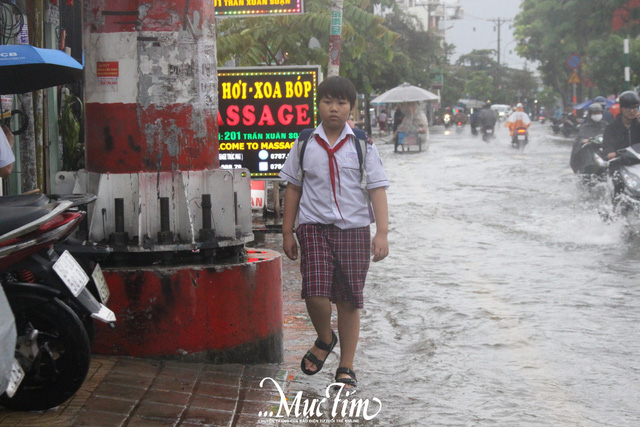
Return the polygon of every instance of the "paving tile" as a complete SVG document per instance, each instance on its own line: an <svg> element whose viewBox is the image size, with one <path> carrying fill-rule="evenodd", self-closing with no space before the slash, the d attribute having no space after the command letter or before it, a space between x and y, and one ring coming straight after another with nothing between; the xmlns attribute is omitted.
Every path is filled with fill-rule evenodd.
<svg viewBox="0 0 640 427"><path fill-rule="evenodd" d="M203 372L200 378L200 381L206 383L213 383L218 384L238 387L240 383L240 375L223 373L215 372Z"/></svg>
<svg viewBox="0 0 640 427"><path fill-rule="evenodd" d="M190 407L182 418L185 423L199 423L200 425L229 426L234 416L233 412Z"/></svg>
<svg viewBox="0 0 640 427"><path fill-rule="evenodd" d="M270 377L276 379L286 377L286 373L287 371L278 365L253 365L246 368L243 374L243 378L254 378L261 379L265 377Z"/></svg>
<svg viewBox="0 0 640 427"><path fill-rule="evenodd" d="M243 378L241 382L241 389L266 390L271 390L276 391L277 389L274 380L282 390L286 380L286 374L282 374L279 378L269 376L258 378Z"/></svg>
<svg viewBox="0 0 640 427"><path fill-rule="evenodd" d="M128 416L136 403L135 401L105 397L96 396L87 400L84 408L89 411L95 411L119 414Z"/></svg>
<svg viewBox="0 0 640 427"><path fill-rule="evenodd" d="M174 368L178 369L182 369L200 371L208 364L203 363L191 362L187 362L173 361L169 360L164 362L164 369Z"/></svg>
<svg viewBox="0 0 640 427"><path fill-rule="evenodd" d="M279 392L272 390L262 390L249 389L241 391L241 398L244 398L245 401L264 402L279 402L281 398Z"/></svg>
<svg viewBox="0 0 640 427"><path fill-rule="evenodd" d="M127 417L126 415L109 413L82 410L78 415L76 419L70 424L74 427L118 427L123 426Z"/></svg>
<svg viewBox="0 0 640 427"><path fill-rule="evenodd" d="M195 381L186 381L180 380L173 378L165 377L163 378L157 378L152 385L152 388L156 390L174 391L179 392L185 392L189 393L193 390L195 385Z"/></svg>
<svg viewBox="0 0 640 427"><path fill-rule="evenodd" d="M153 419L178 419L184 411L186 407L185 405L171 405L167 404L143 401L132 416Z"/></svg>
<svg viewBox="0 0 640 427"><path fill-rule="evenodd" d="M195 395L192 400L190 404L190 408L199 408L213 410L218 410L232 412L236 410L237 403L237 399L228 399L216 397L209 396Z"/></svg>
<svg viewBox="0 0 640 427"><path fill-rule="evenodd" d="M138 401L143 396L147 389L140 387L132 387L124 385L108 382L105 381L96 388L94 392L94 396L108 397Z"/></svg>
<svg viewBox="0 0 640 427"><path fill-rule="evenodd" d="M137 376L129 373L115 372L111 372L105 379L106 382L128 386L132 387L147 388L153 383L154 379L153 377Z"/></svg>
<svg viewBox="0 0 640 427"><path fill-rule="evenodd" d="M205 383L201 382L198 386L195 392L199 395L232 398L234 399L237 398L239 394L239 390L237 386L235 387L212 383Z"/></svg>
<svg viewBox="0 0 640 427"><path fill-rule="evenodd" d="M267 402L247 401L243 401L240 413L250 415L256 417L265 417L269 414L277 414L280 410L280 406L279 402Z"/></svg>
<svg viewBox="0 0 640 427"><path fill-rule="evenodd" d="M127 424L127 427L173 427L178 425L179 421L178 419L174 420L167 419L163 420L150 419L141 417L132 417Z"/></svg>
<svg viewBox="0 0 640 427"><path fill-rule="evenodd" d="M249 427L261 427L268 426L293 425L288 423L287 424L279 422L275 420L266 419L262 417L258 417L251 415L244 414L240 414L236 422L236 426ZM298 425L297 423L294 425Z"/></svg>
<svg viewBox="0 0 640 427"><path fill-rule="evenodd" d="M200 369L187 369L175 366L169 367L164 367L158 375L157 379L172 379L184 381L195 382L198 378L200 374Z"/></svg>
<svg viewBox="0 0 640 427"><path fill-rule="evenodd" d="M121 359L112 367L112 372L117 373L129 374L137 376L154 377L157 375L160 369L160 363L159 361L144 359L139 360L131 359Z"/></svg>
<svg viewBox="0 0 640 427"><path fill-rule="evenodd" d="M208 364L204 366L204 370L208 372L212 372L225 373L233 375L241 375L246 367L240 364L226 364L220 365Z"/></svg>
<svg viewBox="0 0 640 427"><path fill-rule="evenodd" d="M144 401L147 402L163 403L175 405L187 405L191 396L191 393L184 393L172 391L154 390L149 390L144 397Z"/></svg>

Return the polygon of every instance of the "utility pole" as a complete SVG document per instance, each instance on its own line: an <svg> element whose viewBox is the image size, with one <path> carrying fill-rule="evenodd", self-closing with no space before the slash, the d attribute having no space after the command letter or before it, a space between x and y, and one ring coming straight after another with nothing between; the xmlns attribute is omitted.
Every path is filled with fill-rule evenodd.
<svg viewBox="0 0 640 427"><path fill-rule="evenodd" d="M628 37L623 40L623 50L625 61L624 73L625 85L625 90L631 90L630 76L631 72L630 71L629 48L629 39Z"/></svg>
<svg viewBox="0 0 640 427"><path fill-rule="evenodd" d="M328 77L339 75L340 60L341 42L342 19L343 7L343 0L333 0L331 9L330 28L329 50Z"/></svg>
<svg viewBox="0 0 640 427"><path fill-rule="evenodd" d="M493 22L497 29L497 62L496 83L496 87L499 88L500 86L500 79L501 57L501 25L507 22L511 22L513 20L509 20L500 18L490 19L487 21Z"/></svg>

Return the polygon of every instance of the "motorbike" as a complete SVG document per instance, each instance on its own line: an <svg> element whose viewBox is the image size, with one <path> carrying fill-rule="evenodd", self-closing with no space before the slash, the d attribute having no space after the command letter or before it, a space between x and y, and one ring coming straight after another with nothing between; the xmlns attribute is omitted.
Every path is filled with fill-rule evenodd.
<svg viewBox="0 0 640 427"><path fill-rule="evenodd" d="M636 230L640 230L640 144L634 144L629 147L617 151L617 156L613 159L609 161L609 175L612 186L612 198L614 211L625 216L630 224L636 227Z"/></svg>
<svg viewBox="0 0 640 427"><path fill-rule="evenodd" d="M577 134L578 132L578 126L572 121L568 119L564 119L562 123L561 131L564 137L570 137Z"/></svg>
<svg viewBox="0 0 640 427"><path fill-rule="evenodd" d="M513 133L511 143L513 148L524 149L524 148L528 142L528 132L527 128L516 128Z"/></svg>
<svg viewBox="0 0 640 427"><path fill-rule="evenodd" d="M598 135L588 139L588 143L582 144L573 151L570 160L570 164L574 173L578 176L578 183L588 189L592 189L598 185L606 182L607 178L608 163L605 159L602 145L603 135Z"/></svg>
<svg viewBox="0 0 640 427"><path fill-rule="evenodd" d="M5 292L15 320L17 336L14 355L16 360L15 379L8 383L14 394L5 392L0 398L0 404L13 410L45 410L59 405L74 395L82 384L89 369L93 318L113 326L116 315L91 293L87 286L91 281L97 292L108 298L108 289L99 268L88 274L68 249L56 251L55 244L65 240L79 227L85 215L72 200L57 199L38 195L0 197L0 284Z"/></svg>
<svg viewBox="0 0 640 427"><path fill-rule="evenodd" d="M493 127L483 126L482 129L482 138L484 142L489 142L493 137L494 133L494 129Z"/></svg>
<svg viewBox="0 0 640 427"><path fill-rule="evenodd" d="M451 116L449 113L445 113L443 117L443 122L445 129L448 129L451 124Z"/></svg>
<svg viewBox="0 0 640 427"><path fill-rule="evenodd" d="M464 129L464 123L462 121L458 121L456 124L456 133L460 134L463 133Z"/></svg>
<svg viewBox="0 0 640 427"><path fill-rule="evenodd" d="M554 134L559 134L562 130L563 119L561 118L557 118L553 117L549 119L551 120L551 125L552 126L550 126Z"/></svg>

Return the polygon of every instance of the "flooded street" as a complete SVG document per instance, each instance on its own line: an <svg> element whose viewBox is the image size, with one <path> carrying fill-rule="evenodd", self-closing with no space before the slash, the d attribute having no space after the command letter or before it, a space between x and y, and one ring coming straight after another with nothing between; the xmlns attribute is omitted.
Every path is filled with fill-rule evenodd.
<svg viewBox="0 0 640 427"><path fill-rule="evenodd" d="M393 145L377 142L391 184L388 193L390 212L390 257L371 267L366 286L361 338L356 363L361 386L361 398L378 397L384 406L374 423L378 425L418 426L467 425L619 426L640 424L640 262L640 241L628 239L620 222L604 223L599 216L597 203L581 197L568 162L572 142L553 136L548 125L532 124L529 143L522 153L510 147L507 130L497 125L497 138L487 144L466 129L463 135L433 130L427 153L393 153Z"/></svg>

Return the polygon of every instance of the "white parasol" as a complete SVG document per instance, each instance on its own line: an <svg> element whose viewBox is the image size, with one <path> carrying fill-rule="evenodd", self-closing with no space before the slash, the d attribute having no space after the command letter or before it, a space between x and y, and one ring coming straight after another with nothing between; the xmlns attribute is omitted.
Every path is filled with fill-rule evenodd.
<svg viewBox="0 0 640 427"><path fill-rule="evenodd" d="M372 104L391 103L414 102L437 100L439 100L439 96L429 91L406 82L398 86L383 93L371 101Z"/></svg>

